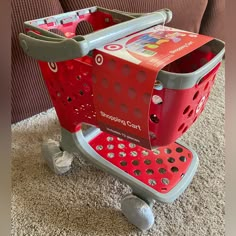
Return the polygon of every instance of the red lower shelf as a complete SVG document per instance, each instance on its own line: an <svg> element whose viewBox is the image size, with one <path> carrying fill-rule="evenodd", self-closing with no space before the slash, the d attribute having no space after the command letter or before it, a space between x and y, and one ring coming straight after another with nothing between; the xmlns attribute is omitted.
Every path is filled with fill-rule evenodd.
<svg viewBox="0 0 236 236"><path fill-rule="evenodd" d="M161 147L152 151L143 148L127 141L105 133L101 133L88 143L98 154L111 163L155 190L162 193L167 193L176 186L187 171L192 161L193 155L188 149L183 146L176 143Z"/></svg>

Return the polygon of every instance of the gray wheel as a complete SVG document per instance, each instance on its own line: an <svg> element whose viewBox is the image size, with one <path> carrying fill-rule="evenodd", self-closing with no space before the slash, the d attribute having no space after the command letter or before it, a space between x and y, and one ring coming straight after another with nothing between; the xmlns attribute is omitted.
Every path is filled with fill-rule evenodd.
<svg viewBox="0 0 236 236"><path fill-rule="evenodd" d="M52 171L57 174L63 174L67 172L71 169L71 164L73 160L73 155L65 151L63 151L60 149L59 142L57 142L53 140L48 140L48 141L43 143L42 146L42 156L45 161Z"/></svg>
<svg viewBox="0 0 236 236"><path fill-rule="evenodd" d="M129 194L122 199L121 204L121 208L122 212L128 220L131 223L140 229L144 231L150 229L154 223L154 216L151 207L143 200L136 196L132 194Z"/></svg>

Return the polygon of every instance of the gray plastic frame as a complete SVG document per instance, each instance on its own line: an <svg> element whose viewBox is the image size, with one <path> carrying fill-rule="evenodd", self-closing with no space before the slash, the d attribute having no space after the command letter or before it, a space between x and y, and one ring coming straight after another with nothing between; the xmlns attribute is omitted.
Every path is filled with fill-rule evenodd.
<svg viewBox="0 0 236 236"><path fill-rule="evenodd" d="M36 30L42 33L41 35L35 33L31 31L26 34L20 33L19 36L20 44L26 54L38 60L50 62L55 62L78 58L87 55L92 50L99 47L131 34L145 29L158 24L167 23L172 19L172 12L168 9L164 9L148 14L127 15L127 13L123 13L119 11L111 10L99 7L94 7L71 12L25 22L25 28L29 29ZM110 13L114 19L118 19L122 22L84 36L76 36L72 38L67 38L39 28L38 25L43 24L49 20L47 19L52 19L55 24L61 24L64 18L78 18L83 14L96 12L94 11L98 11Z"/></svg>
<svg viewBox="0 0 236 236"><path fill-rule="evenodd" d="M182 143L178 142L181 145L187 148L191 151L193 155L193 159L188 170L182 178L181 180L172 190L165 194L160 193L156 191L147 185L136 179L127 173L123 171L102 157L88 144L90 140L96 137L102 131L97 128L92 127L84 132L81 130L75 133L71 133L63 128L61 130L61 148L66 151L76 153L80 153L97 167L110 174L118 178L125 183L129 185L132 189L134 194L144 200L150 204L153 204L154 201L165 203L171 203L177 199L185 190L187 188L196 172L199 162L198 156L195 151L191 149Z"/></svg>

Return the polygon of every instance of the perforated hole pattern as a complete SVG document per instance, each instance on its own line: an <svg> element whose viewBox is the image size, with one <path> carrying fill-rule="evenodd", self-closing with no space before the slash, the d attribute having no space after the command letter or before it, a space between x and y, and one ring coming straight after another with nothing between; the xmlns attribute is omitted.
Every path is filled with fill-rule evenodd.
<svg viewBox="0 0 236 236"><path fill-rule="evenodd" d="M89 142L93 149L105 159L125 172L147 185L159 192L166 193L170 191L182 178L186 172L192 160L192 155L190 151L184 147L174 143L168 146L161 147L152 151L144 149L122 139L105 133L100 133L96 138Z"/></svg>

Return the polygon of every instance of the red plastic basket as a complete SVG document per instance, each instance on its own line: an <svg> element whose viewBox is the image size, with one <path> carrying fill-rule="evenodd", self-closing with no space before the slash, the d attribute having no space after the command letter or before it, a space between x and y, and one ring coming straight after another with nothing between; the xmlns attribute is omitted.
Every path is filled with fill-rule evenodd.
<svg viewBox="0 0 236 236"><path fill-rule="evenodd" d="M98 126L94 104L92 71L94 60L92 54L76 59L58 62L45 62L39 61L40 68L59 119L61 126L72 133L79 130L82 122ZM171 89L164 87L160 90L154 88L149 113L149 130L151 143L153 147L167 145L173 142L184 133L188 130L188 129L196 120L203 110L209 96L220 63L218 63L211 71L204 76L199 83L190 88L184 89ZM77 33L78 25L82 22L87 21L95 31L104 28L111 26L117 23L108 12L89 12L82 15L76 20L67 19L61 20L62 24L55 25L49 20L42 21L37 27L46 30L53 31L58 30L66 37L72 37ZM211 50L205 51L200 48L190 54L174 62L162 70L176 73L180 78L182 73L188 73L193 72L216 56Z"/></svg>
<svg viewBox="0 0 236 236"><path fill-rule="evenodd" d="M153 100L150 107L150 121L149 123L150 131L158 135L155 135L152 142L153 146L161 146L166 145L174 141L187 131L190 127L197 119L204 109L210 94L211 89L214 83L217 72L220 66L220 62L215 68L202 78L200 82L191 88L185 89L173 89L163 88L163 90L153 90ZM180 73L193 72L193 68L197 69L201 67L200 61L206 62L215 56L212 52L204 53L200 52L197 50L190 55L184 57L163 69L171 72ZM155 103L154 100L158 100L158 104Z"/></svg>
<svg viewBox="0 0 236 236"><path fill-rule="evenodd" d="M79 130L82 122L97 126L96 114L93 99L92 72L93 58L86 56L82 58L63 62L53 63L39 62L42 73L62 127L71 132L75 132ZM203 110L208 98L215 79L216 74L220 64L218 64L215 68L206 75L200 82L193 87L188 89L172 89L164 88L160 90L153 89L153 98L150 107L150 114L149 129L152 133L158 135L152 136L152 146L162 146L173 142L185 132L197 119ZM179 61L175 62L170 66L165 69L177 72L193 71L192 65L200 66L199 61L208 60L214 56L211 52L207 53L199 53L197 50L191 57L191 63L185 63L189 62L189 58L183 58Z"/></svg>

